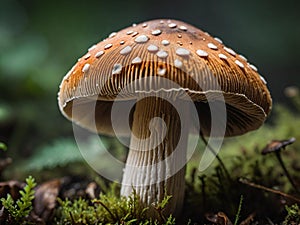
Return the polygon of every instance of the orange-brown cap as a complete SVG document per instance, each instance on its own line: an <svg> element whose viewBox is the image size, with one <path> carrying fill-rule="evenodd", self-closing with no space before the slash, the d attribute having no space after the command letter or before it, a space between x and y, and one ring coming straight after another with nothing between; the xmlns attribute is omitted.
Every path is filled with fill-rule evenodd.
<svg viewBox="0 0 300 225"><path fill-rule="evenodd" d="M150 91L153 85L145 83L137 83L133 86L126 86L131 82L140 78L151 78L151 82L160 82L161 77L171 80L180 86L182 90L189 94L195 103L199 116L202 132L208 135L210 131L210 112L207 99L212 99L215 93L224 95L227 111L226 136L239 135L249 131L254 130L261 126L270 112L272 104L271 96L266 86L266 82L263 77L259 75L255 66L249 63L245 57L225 46L219 38L215 38L195 27L180 21L163 19L165 20L154 20L139 24L135 24L118 32L111 33L108 38L91 47L88 51L75 65L64 78L61 84L58 99L60 109L65 116L79 125L89 129L93 129L91 123L96 115L95 121L98 133L113 134L110 116L112 104L117 95L122 91L121 98L125 101L134 101L138 92ZM95 99L97 99L95 107L96 112L92 113L86 110L88 104L95 104ZM73 103L76 99L76 114L72 115ZM169 86L166 91L174 91Z"/></svg>

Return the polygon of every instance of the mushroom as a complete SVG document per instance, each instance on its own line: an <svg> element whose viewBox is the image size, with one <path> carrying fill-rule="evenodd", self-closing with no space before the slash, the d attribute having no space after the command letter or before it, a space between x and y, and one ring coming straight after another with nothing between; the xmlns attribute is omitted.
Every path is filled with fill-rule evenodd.
<svg viewBox="0 0 300 225"><path fill-rule="evenodd" d="M284 173L288 179L290 183L297 192L299 192L299 189L293 180L292 177L288 171L281 156L281 150L287 148L285 147L292 144L297 140L293 137L287 140L273 140L265 146L265 147L262 151L262 155L270 154L271 153L275 153L277 159Z"/></svg>
<svg viewBox="0 0 300 225"><path fill-rule="evenodd" d="M130 145L122 182L121 194L128 197L134 190L145 207L161 202L166 195L173 196L164 212L178 215L183 205L184 193L186 156L189 133L193 131L199 133L200 128L202 134L216 136L220 135L229 136L240 135L256 129L262 125L271 109L272 101L264 78L258 74L256 67L248 62L246 58L225 46L219 38L214 38L207 33L195 27L180 21L163 19L150 21L134 25L117 32L112 33L108 38L91 47L62 80L58 97L59 107L64 116L81 126L92 131L107 135L115 135L115 129L120 129L119 134L130 136ZM214 131L212 127L211 104L223 103L226 108L225 114L219 115L225 117L224 132ZM126 107L127 103L133 105L130 113L111 118L114 106ZM122 130L123 121L128 121L130 128ZM156 217L155 212L150 206L149 216ZM94 105L94 113L86 109L88 105ZM218 99L217 95L221 95L223 99Z"/></svg>

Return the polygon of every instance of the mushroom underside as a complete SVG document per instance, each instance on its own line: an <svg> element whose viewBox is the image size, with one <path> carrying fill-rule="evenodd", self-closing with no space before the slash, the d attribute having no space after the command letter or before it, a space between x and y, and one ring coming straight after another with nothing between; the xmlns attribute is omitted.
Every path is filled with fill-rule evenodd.
<svg viewBox="0 0 300 225"><path fill-rule="evenodd" d="M198 134L199 130L195 129L193 121L199 120L199 122L202 133L206 136L210 136L212 133L216 136L225 136L225 137L241 135L247 132L258 129L264 122L266 117L264 109L247 98L245 95L232 93L222 93L222 95L218 92L214 98L214 92L207 92L206 94L202 94L194 104L197 111L197 115L190 115L191 124L190 128L190 132ZM110 136L115 136L111 115L113 104L117 104L119 109L125 108L129 105L135 105L137 99L126 99L123 101L113 101L97 100L97 97L92 97L88 98L79 98L73 99L66 103L63 109L65 116L73 120L77 124L89 130ZM130 137L130 130L129 133L127 128L123 130L122 127L118 127L118 135L126 137ZM121 124L128 118L119 117L114 117L113 119L115 124ZM216 120L220 125L222 122L222 126L214 127L214 132L211 132L211 125L212 120ZM129 114L129 125L132 126L134 107ZM216 112L218 111L227 113L226 115L220 114L214 114L212 118L212 111ZM227 109L218 110L225 106ZM225 134L224 131L224 125L225 127Z"/></svg>

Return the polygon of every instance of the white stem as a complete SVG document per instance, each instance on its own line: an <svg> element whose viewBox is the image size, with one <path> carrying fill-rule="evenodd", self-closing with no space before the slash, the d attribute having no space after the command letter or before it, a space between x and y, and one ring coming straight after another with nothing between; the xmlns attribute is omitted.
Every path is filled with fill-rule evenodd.
<svg viewBox="0 0 300 225"><path fill-rule="evenodd" d="M134 189L144 205L150 208L153 203L161 202L166 195L172 195L170 202L164 211L165 214L179 214L183 205L185 182L185 169L187 145L188 133L188 106L185 110L186 112L184 118L180 118L175 108L168 102L162 99L153 97L149 97L143 99L136 104L133 120L130 148L124 172L121 191L121 195L127 196L131 195ZM155 210L150 210L149 216L157 217ZM186 107L183 101L182 107Z"/></svg>

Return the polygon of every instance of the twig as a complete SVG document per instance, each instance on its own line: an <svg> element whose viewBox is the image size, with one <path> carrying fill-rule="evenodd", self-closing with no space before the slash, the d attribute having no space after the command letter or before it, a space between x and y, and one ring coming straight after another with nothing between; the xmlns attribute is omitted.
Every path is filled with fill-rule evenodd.
<svg viewBox="0 0 300 225"><path fill-rule="evenodd" d="M247 185L255 188L264 190L265 191L270 192L275 194L280 195L287 198L295 201L300 202L300 199L293 196L285 193L281 191L272 189L258 184L256 184L252 182L251 182L244 178L240 178L239 181L240 182Z"/></svg>

